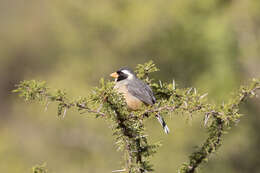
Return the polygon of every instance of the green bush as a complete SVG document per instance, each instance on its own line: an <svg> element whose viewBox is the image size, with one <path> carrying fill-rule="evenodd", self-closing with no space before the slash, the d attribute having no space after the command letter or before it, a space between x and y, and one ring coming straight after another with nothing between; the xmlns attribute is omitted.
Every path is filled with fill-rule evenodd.
<svg viewBox="0 0 260 173"><path fill-rule="evenodd" d="M159 70L151 61L142 65L138 65L136 69L137 76L149 84L152 88L157 100L156 106L143 107L140 111L131 112L127 109L125 101L122 95L113 90L114 82L106 81L103 79L100 80L100 86L93 89L92 93L86 97L81 97L74 99L68 98L66 92L60 90L52 91L47 87L45 82L37 81L33 80L29 81L22 81L14 91L27 101L39 101L45 103L47 109L49 102L56 102L58 106L58 115L64 117L69 109L73 108L82 113L91 113L98 118L113 121L113 133L119 150L123 151L125 164L120 172L136 173L149 172L154 170L150 161L151 156L157 152L157 148L161 145L158 143L152 143L148 140L145 131L144 121L148 118L153 118L157 113L166 116L173 112L191 116L195 113L198 113L204 117L204 125L207 130L208 136L205 142L195 151L189 157L189 162L185 163L179 168L178 172L183 173L192 173L199 167L201 163L206 162L211 154L217 151L222 144L224 133L235 125L236 125L242 115L239 112L239 105L251 96L256 96L255 91L260 88L260 81L254 78L249 85L243 86L230 97L227 103L219 105L209 103L206 98L206 94L198 93L196 88L180 88L176 87L175 81L166 83L150 78L149 74ZM45 173L44 167L35 167L33 173Z"/></svg>

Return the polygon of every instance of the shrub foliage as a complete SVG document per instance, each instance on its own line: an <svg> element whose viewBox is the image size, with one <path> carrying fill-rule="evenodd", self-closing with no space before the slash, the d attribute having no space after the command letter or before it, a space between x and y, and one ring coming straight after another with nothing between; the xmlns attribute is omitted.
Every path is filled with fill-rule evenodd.
<svg viewBox="0 0 260 173"><path fill-rule="evenodd" d="M58 110L57 115L64 117L68 109L74 108L81 113L90 113L99 118L113 121L113 132L118 148L123 154L124 164L122 169L114 172L142 173L154 171L149 159L156 153L157 149L160 145L159 143L152 143L148 141L147 136L144 131L144 121L148 118L153 117L157 113L166 116L172 113L178 113L190 115L198 113L204 117L204 126L207 130L208 136L204 142L197 150L190 154L188 162L182 164L178 170L179 173L193 173L202 163L207 161L210 155L218 150L218 148L222 145L223 135L226 131L231 129L239 120L242 115L239 111L240 104L250 97L256 96L256 90L260 88L260 79L253 79L249 85L242 86L232 95L227 103L219 105L209 103L206 98L207 94L198 93L196 88L177 88L174 80L169 83L154 80L148 75L159 70L152 61L141 65L137 65L136 72L137 76L143 80L151 86L158 101L155 106L145 107L138 111L131 112L127 109L125 101L122 95L117 93L113 90L114 82L106 81L103 79L100 80L100 86L93 89L91 93L87 96L74 99L68 98L66 92L62 90L51 91L47 86L45 82L32 80L19 82L15 91L26 101L39 101L46 104L46 110L49 103L53 102L57 103ZM36 167L33 172L48 172L41 167Z"/></svg>

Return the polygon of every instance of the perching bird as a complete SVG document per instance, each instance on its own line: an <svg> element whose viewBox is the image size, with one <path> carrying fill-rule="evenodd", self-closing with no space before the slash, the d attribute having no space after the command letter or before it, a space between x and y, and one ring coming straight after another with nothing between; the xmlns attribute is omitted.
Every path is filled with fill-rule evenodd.
<svg viewBox="0 0 260 173"><path fill-rule="evenodd" d="M154 105L156 101L152 90L146 83L139 79L137 77L129 68L125 67L120 69L116 72L112 73L110 76L114 78L116 83L114 89L118 90L117 91L117 92L122 93L126 101L127 105L130 110L137 110L141 108L142 104L149 105ZM170 133L169 132L169 129L164 120L158 113L156 117L163 128L166 134Z"/></svg>

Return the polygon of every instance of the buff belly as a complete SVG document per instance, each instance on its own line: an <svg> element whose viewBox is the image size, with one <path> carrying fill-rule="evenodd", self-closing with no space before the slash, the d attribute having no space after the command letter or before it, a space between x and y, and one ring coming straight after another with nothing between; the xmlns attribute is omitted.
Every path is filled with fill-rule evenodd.
<svg viewBox="0 0 260 173"><path fill-rule="evenodd" d="M129 93L126 86L115 86L115 90L116 88L117 92L122 93L126 101L128 108L128 109L132 110L136 110L140 109L143 104L142 100L141 102L140 100Z"/></svg>

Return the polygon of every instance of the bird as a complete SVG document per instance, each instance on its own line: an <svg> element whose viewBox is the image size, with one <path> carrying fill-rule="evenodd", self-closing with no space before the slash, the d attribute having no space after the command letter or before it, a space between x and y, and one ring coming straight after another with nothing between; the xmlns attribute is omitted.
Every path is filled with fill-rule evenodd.
<svg viewBox="0 0 260 173"><path fill-rule="evenodd" d="M139 110L142 106L143 104L147 106L151 105L152 106L156 103L156 99L150 86L136 76L135 74L130 68L126 67L121 68L115 72L114 72L109 75L115 79L115 84L114 88L117 92L122 94L125 99L127 106L130 111L134 111ZM158 112L156 116L157 119L163 128L165 133L168 134L170 131L163 118L163 116L162 118Z"/></svg>

